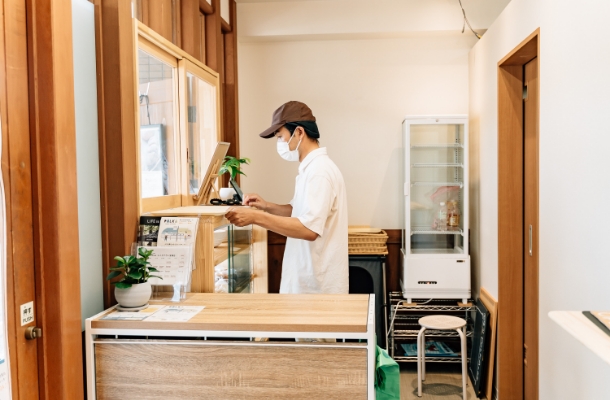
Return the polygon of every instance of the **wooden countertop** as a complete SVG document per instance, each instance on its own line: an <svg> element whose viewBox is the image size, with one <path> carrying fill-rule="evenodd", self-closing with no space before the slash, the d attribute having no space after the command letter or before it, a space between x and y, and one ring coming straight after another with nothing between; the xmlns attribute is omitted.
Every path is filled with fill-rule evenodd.
<svg viewBox="0 0 610 400"><path fill-rule="evenodd" d="M187 322L158 322L101 320L111 309L95 317L90 324L93 329L140 329L173 330L256 331L281 332L366 332L367 327L369 295L363 294L340 295L314 294L235 294L189 293L186 300L179 303L164 301L151 301L150 304L179 305L195 305L206 306L203 310Z"/></svg>
<svg viewBox="0 0 610 400"><path fill-rule="evenodd" d="M550 318L585 346L607 363L610 364L610 337L585 316L581 311L553 311L549 313Z"/></svg>

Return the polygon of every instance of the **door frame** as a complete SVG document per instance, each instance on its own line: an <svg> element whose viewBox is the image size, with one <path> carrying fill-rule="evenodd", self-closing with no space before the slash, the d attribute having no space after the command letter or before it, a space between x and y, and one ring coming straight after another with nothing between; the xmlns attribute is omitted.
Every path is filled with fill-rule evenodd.
<svg viewBox="0 0 610 400"><path fill-rule="evenodd" d="M14 399L83 399L81 340L80 279L77 208L73 61L72 46L72 6L70 0L0 0L0 73L0 108L3 140L2 169L5 184L7 232L7 320L12 394ZM20 325L19 305L34 300L35 325L42 328L43 337L25 341L25 329L33 324ZM23 283L29 281L34 289L26 294L22 289Z"/></svg>
<svg viewBox="0 0 610 400"><path fill-rule="evenodd" d="M524 394L523 330L524 324L524 284L523 273L524 235L523 231L524 211L524 147L523 134L524 126L523 83L524 77L523 66L533 59L540 56L540 29L538 28L498 62L498 344L498 397L509 399L523 398ZM534 214L537 221L539 207L537 206ZM537 229L533 241L538 244ZM530 303L529 307L538 307L538 300L535 305ZM539 138L539 119L536 130ZM538 332L538 326L534 326L535 331ZM538 165L535 172L538 176Z"/></svg>

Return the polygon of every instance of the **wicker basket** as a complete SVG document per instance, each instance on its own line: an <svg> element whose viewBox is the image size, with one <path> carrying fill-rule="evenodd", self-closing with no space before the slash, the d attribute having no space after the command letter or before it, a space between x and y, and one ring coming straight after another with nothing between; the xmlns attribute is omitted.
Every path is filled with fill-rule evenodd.
<svg viewBox="0 0 610 400"><path fill-rule="evenodd" d="M374 254L387 255L388 251L386 246L374 246L363 244L365 245L358 245L354 246L350 245L348 247L348 254Z"/></svg>

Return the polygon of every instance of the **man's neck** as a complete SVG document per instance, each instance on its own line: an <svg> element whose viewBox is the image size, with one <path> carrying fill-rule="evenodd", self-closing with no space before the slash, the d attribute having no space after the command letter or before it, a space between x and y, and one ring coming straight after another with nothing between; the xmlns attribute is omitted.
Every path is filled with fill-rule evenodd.
<svg viewBox="0 0 610 400"><path fill-rule="evenodd" d="M301 143L301 148L299 154L299 162L301 162L313 151L321 147L319 145L316 141L310 140L305 140L307 141Z"/></svg>

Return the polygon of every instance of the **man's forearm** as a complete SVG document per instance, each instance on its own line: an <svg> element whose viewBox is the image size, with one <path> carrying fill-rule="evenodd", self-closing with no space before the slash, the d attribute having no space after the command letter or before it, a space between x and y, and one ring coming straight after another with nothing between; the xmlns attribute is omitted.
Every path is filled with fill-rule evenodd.
<svg viewBox="0 0 610 400"><path fill-rule="evenodd" d="M292 213L292 206L289 204L285 205L281 205L269 202L267 202L267 207L264 211L271 214L278 216L285 217L291 217Z"/></svg>
<svg viewBox="0 0 610 400"><path fill-rule="evenodd" d="M257 215L255 223L260 226L267 229L288 237L312 241L318 238L318 234L305 227L298 218L274 215L270 213L261 213Z"/></svg>

